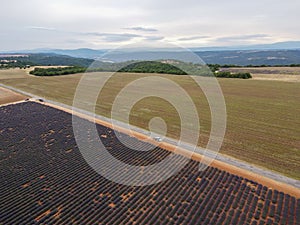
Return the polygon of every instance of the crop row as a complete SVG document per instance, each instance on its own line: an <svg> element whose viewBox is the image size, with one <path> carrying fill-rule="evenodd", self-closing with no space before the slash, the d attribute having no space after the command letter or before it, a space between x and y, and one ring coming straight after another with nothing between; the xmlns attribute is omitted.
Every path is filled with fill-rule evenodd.
<svg viewBox="0 0 300 225"><path fill-rule="evenodd" d="M267 187L255 182L209 166L205 171L199 171L197 162L191 161L181 170L171 178L156 184L145 186L127 186L113 182L98 174L85 162L78 149L73 133L71 115L53 108L36 103L28 102L0 108L0 169L1 173L0 182L1 197L0 202L0 224L123 224L223 224L299 224L300 218L300 199ZM112 156L126 163L138 166L145 166L157 163L169 156L170 152L114 131L104 126L97 125L97 129L102 141ZM132 150L118 140L120 134L127 144L141 150L153 147L148 151ZM122 175L125 179L132 179L131 174L125 171ZM182 161L184 157L176 156L174 160ZM116 173L119 168L107 168ZM88 139L91 143L98 140Z"/></svg>

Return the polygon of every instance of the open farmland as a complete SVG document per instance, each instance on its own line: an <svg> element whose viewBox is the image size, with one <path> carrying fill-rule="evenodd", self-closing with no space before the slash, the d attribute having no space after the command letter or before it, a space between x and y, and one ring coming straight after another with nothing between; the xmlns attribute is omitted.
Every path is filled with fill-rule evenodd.
<svg viewBox="0 0 300 225"><path fill-rule="evenodd" d="M228 117L227 130L222 148L220 152L281 173L293 178L300 179L300 170L299 166L300 156L299 146L300 142L300 85L295 82L288 82L252 80L218 79L224 94L227 107ZM0 82L40 96L67 104L72 105L74 93L81 76L80 74L55 77L38 77L28 76L24 70L0 71ZM175 110L165 101L155 98L148 98L147 100L138 102L131 112L131 123L141 127L147 128L150 118L157 116L163 116L169 126L167 134L171 137L178 137L180 124ZM163 75L156 75L169 78L181 85L190 94L198 108L200 116L201 131L199 145L205 148L210 130L210 113L207 102L204 97L190 80L183 76ZM128 83L147 74L125 74L119 73L111 79L101 93L96 108L97 113L109 117L113 100L118 92ZM99 73L99 76L106 76L105 73ZM97 84L93 84L93 88L97 88ZM163 88L159 86L152 88Z"/></svg>
<svg viewBox="0 0 300 225"><path fill-rule="evenodd" d="M0 87L0 105L3 104L9 103L12 102L20 101L26 99L26 96L24 96L20 94L14 92L10 90Z"/></svg>
<svg viewBox="0 0 300 225"><path fill-rule="evenodd" d="M220 70L225 71L230 71L235 73L240 72L245 73L243 72L248 72L252 74L253 79L262 80L272 80L290 82L300 82L300 67L261 67L253 68L246 67L244 68L223 68Z"/></svg>
<svg viewBox="0 0 300 225"><path fill-rule="evenodd" d="M198 171L198 165L197 161L191 161L176 175L161 183L140 187L126 186L112 182L94 172L83 159L78 149L73 135L72 120L71 114L34 102L26 102L7 106L0 107L0 120L1 134L0 139L1 161L0 168L1 172L0 187L2 196L0 202L0 224L118 224L122 223L135 224L150 223L172 224L298 224L300 220L300 199L267 187L255 182L209 166L205 171ZM97 130L103 143L112 155L125 163L137 165L146 165L157 163L171 153L160 148L155 148L150 151L135 151L127 148L119 142L113 130L97 124ZM136 143L141 149L150 144L128 137L127 138ZM173 155L179 162L183 156ZM124 178L128 174L124 170ZM90 138L91 142L97 141Z"/></svg>

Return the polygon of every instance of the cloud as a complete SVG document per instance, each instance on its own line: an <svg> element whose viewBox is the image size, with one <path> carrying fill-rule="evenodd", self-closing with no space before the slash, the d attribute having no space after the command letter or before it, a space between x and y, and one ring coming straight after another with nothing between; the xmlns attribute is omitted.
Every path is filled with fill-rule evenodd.
<svg viewBox="0 0 300 225"><path fill-rule="evenodd" d="M250 35L246 35L232 36L221 37L216 39L216 41L223 42L240 41L246 41L251 40L255 39L253 40L264 38L269 38L270 36L266 34L254 34Z"/></svg>
<svg viewBox="0 0 300 225"><path fill-rule="evenodd" d="M87 44L87 42L83 40L77 39L67 39L65 40L67 43L76 44Z"/></svg>
<svg viewBox="0 0 300 225"><path fill-rule="evenodd" d="M99 48L113 48L119 45L117 41L143 39L161 39L165 37L165 41L178 42L186 47L213 46L244 44L260 44L293 40L296 41L300 39L300 31L298 23L290 21L300 21L299 9L300 5L300 0L281 1L277 0L269 1L273 3L265 7L265 2L260 0L246 1L231 0L227 1L218 1L218 5L213 1L188 0L184 1L175 0L171 1L148 0L140 1L134 0L122 1L72 0L63 1L59 0L44 1L30 0L24 1L10 0L0 6L0 17L4 22L0 24L1 30L0 35L1 39L0 49L37 48L42 48L46 45L55 48L66 45L76 48L98 44ZM85 40L87 44L71 43L65 41L73 38ZM80 32L98 32L102 35L84 35ZM126 33L140 34L140 37L135 37ZM212 37L200 36L208 34Z"/></svg>
<svg viewBox="0 0 300 225"><path fill-rule="evenodd" d="M110 33L90 32L84 32L68 31L64 31L53 28L48 27L32 26L28 26L27 29L37 30L46 31L56 31L54 32L60 33L64 35L74 35L95 36L102 39L103 41L112 42L118 42L127 41L137 37L144 37L142 36L137 34L127 33Z"/></svg>
<svg viewBox="0 0 300 225"><path fill-rule="evenodd" d="M26 29L40 30L47 31L57 31L57 29L48 27L36 26L27 26Z"/></svg>
<svg viewBox="0 0 300 225"><path fill-rule="evenodd" d="M145 40L149 40L149 41L153 40L154 41L158 40L162 40L165 38L162 36L143 36Z"/></svg>
<svg viewBox="0 0 300 225"><path fill-rule="evenodd" d="M189 41L203 39L210 38L210 36L193 36L189 37L179 38L178 41Z"/></svg>
<svg viewBox="0 0 300 225"><path fill-rule="evenodd" d="M143 37L140 35L128 33L104 33L92 32L88 32L86 33L82 33L80 34L86 35L95 36L100 38L105 41L110 42L117 42L128 41L134 38L139 37Z"/></svg>
<svg viewBox="0 0 300 225"><path fill-rule="evenodd" d="M138 31L149 32L157 32L158 30L154 28L139 27L131 27L127 28L123 28L123 29L130 30Z"/></svg>

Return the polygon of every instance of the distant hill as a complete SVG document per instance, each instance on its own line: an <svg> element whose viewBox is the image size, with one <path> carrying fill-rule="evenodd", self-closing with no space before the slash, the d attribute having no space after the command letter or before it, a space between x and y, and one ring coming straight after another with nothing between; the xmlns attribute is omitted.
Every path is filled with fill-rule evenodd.
<svg viewBox="0 0 300 225"><path fill-rule="evenodd" d="M24 55L21 57L14 57L16 56L9 54L11 55L4 56L6 55L2 53L1 58L7 60L15 60L17 61L17 65L29 65L33 66L35 65L48 66L53 65L72 66L76 66L87 67L92 63L95 61L93 59L81 58L77 58L65 55L59 55L51 53L52 54L46 53L39 53L37 54L30 54Z"/></svg>
<svg viewBox="0 0 300 225"><path fill-rule="evenodd" d="M43 48L39 49L25 50L13 51L14 53L16 52L22 54L51 54L64 55L73 57L78 58L84 58L95 59L100 57L108 50L96 50L87 48L73 49L44 49ZM2 53L6 54L8 53L12 53L12 51L7 51L1 52L0 50L0 54Z"/></svg>
<svg viewBox="0 0 300 225"><path fill-rule="evenodd" d="M294 50L245 50L211 51L195 51L194 53L200 57L206 64L235 65L241 66L252 65L256 66L263 65L283 65L300 64L300 49L296 49ZM93 56L97 55L98 50L80 49L82 50L68 50L69 55L63 55L52 53L41 53L27 54L29 57L20 57L17 59L29 65L55 65L78 66L87 67L95 61ZM148 61L166 59L172 59L180 61L191 60L187 62L198 63L194 56L190 59L188 58L192 55L188 52L175 52L170 50L168 51L155 51L151 52L141 51L131 51L129 52L121 51L106 55L102 58L100 58L101 62L97 60L97 67L108 69L115 69L116 66L110 62L121 62L141 60ZM79 57L84 51L86 56L90 54L90 58ZM26 54L22 52L15 53L16 54ZM74 57L70 55L77 55L79 56ZM66 53L64 49L61 53ZM101 56L99 50L99 57ZM12 53L5 53L11 55ZM4 54L3 52L2 57L2 59ZM103 55L103 50L101 54Z"/></svg>
<svg viewBox="0 0 300 225"><path fill-rule="evenodd" d="M61 55L65 55L78 58L84 58L95 59L100 57L106 52L108 51L104 50L97 50L86 48L81 48L79 49L40 49L24 51L24 52L33 53L41 53L52 54L50 53Z"/></svg>
<svg viewBox="0 0 300 225"><path fill-rule="evenodd" d="M300 64L300 49L298 50L252 50L218 51L199 51L193 52L197 55L207 64L218 64L222 65L227 64L232 64L241 66L250 65L281 65ZM161 51L153 52L149 52L137 51L135 52L118 52L113 54L109 54L105 56L105 61L122 62L132 60L143 60L148 61L152 60L169 59L173 59L181 61L190 60L189 62L195 63L200 62L191 57L190 53L184 52Z"/></svg>
<svg viewBox="0 0 300 225"><path fill-rule="evenodd" d="M242 51L220 51L194 52L205 62L209 64L222 64L220 65L229 64L238 65L242 66L251 65L281 65L300 64L300 50L263 50L265 51L257 50L258 51L251 50L247 51L246 50Z"/></svg>
<svg viewBox="0 0 300 225"><path fill-rule="evenodd" d="M221 51L240 50L294 50L299 49L300 51L300 41L289 41L285 42L280 42L268 44L247 45L235 46L231 46L211 47L201 47L191 48L192 51Z"/></svg>
<svg viewBox="0 0 300 225"><path fill-rule="evenodd" d="M287 41L285 42L280 42L268 44L247 45L237 46L228 46L198 47L190 48L188 49L194 52L204 52L211 51L215 52L222 51L247 51L252 50L258 51L275 50L300 50L300 41ZM101 58L110 50L106 49L98 49L80 48L78 49L42 49L24 50L16 51L19 53L48 53L46 54L52 53L62 55L67 55L72 57L85 58L94 59ZM172 51L172 49L169 50ZM9 52L4 52L7 53Z"/></svg>

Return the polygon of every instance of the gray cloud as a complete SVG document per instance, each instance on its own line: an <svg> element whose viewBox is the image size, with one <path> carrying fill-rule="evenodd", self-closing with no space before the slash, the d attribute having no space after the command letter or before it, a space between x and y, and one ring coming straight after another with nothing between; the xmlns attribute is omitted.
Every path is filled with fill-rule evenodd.
<svg viewBox="0 0 300 225"><path fill-rule="evenodd" d="M203 39L210 38L210 36L191 36L193 37L189 37L179 38L178 41L189 41Z"/></svg>
<svg viewBox="0 0 300 225"><path fill-rule="evenodd" d="M231 36L221 37L216 39L216 41L224 42L237 41L245 41L249 40L258 39L269 38L270 36L271 35L263 34L252 34L250 35L245 35Z"/></svg>
<svg viewBox="0 0 300 225"><path fill-rule="evenodd" d="M152 41L158 40L162 40L165 38L162 36L143 36L145 40L154 40Z"/></svg>
<svg viewBox="0 0 300 225"><path fill-rule="evenodd" d="M135 38L141 38L145 40L155 41L158 40L162 40L165 38L162 36L157 36L143 35L128 33L101 33L93 32L90 32L86 33L81 33L85 35L95 36L100 38L105 41L110 42L118 42L127 41L131 40Z"/></svg>
<svg viewBox="0 0 300 225"><path fill-rule="evenodd" d="M24 1L10 0L0 6L0 20L6 22L0 23L0 50L8 50L38 48L79 48L83 47L110 48L117 47L124 42L133 42L137 39L162 40L174 43L178 42L185 47L218 46L223 45L228 46L238 44L261 44L285 41L300 41L300 32L299 25L296 21L300 20L299 10L300 6L300 0L283 1L279 0L263 0L241 1L235 0L217 1L191 0L182 1L178 0L145 0L141 1L131 0L118 2L106 0L99 1L95 0L54 0L48 1L28 0ZM71 39L83 40L82 44L76 42L72 43L65 41ZM210 37L199 35L208 33Z"/></svg>
<svg viewBox="0 0 300 225"><path fill-rule="evenodd" d="M26 29L38 30L47 31L57 31L57 29L49 27L35 26L27 26Z"/></svg>
<svg viewBox="0 0 300 225"><path fill-rule="evenodd" d="M94 36L98 37L105 41L110 42L117 42L128 41L134 38L139 37L143 37L140 35L128 33L104 33L92 32L89 32L85 33L80 33L84 35Z"/></svg>
<svg viewBox="0 0 300 225"><path fill-rule="evenodd" d="M76 35L84 36L88 36L97 37L104 41L111 42L118 42L127 41L137 37L144 37L141 35L129 33L107 33L93 32L89 32L65 31L54 28L45 27L33 26L28 26L27 29L42 31L49 31L54 32L58 35L73 35L78 36Z"/></svg>
<svg viewBox="0 0 300 225"><path fill-rule="evenodd" d="M143 27L137 26L139 27L132 27L124 28L122 29L131 30L137 31L150 32L156 32L159 30L152 28Z"/></svg>
<svg viewBox="0 0 300 225"><path fill-rule="evenodd" d="M129 33L110 33L90 32L81 32L65 31L54 28L47 27L33 26L29 26L25 28L32 30L45 31L49 31L54 32L58 35L72 35L95 36L100 38L105 41L110 42L116 42L127 41L137 37L144 37L141 35Z"/></svg>

